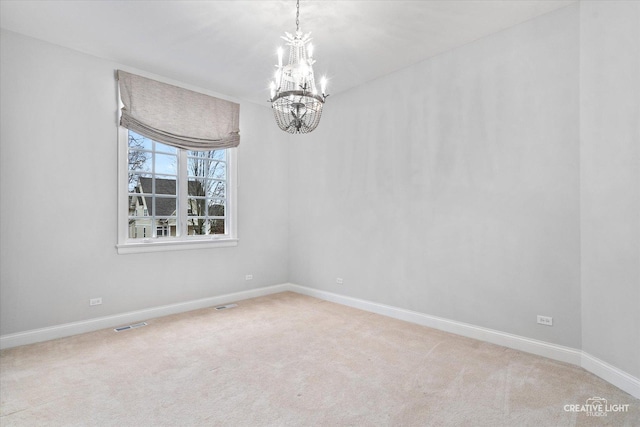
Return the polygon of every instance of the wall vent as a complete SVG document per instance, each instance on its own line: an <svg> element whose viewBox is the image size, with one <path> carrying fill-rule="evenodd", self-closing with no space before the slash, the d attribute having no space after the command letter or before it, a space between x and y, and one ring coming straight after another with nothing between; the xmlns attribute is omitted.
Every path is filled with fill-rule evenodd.
<svg viewBox="0 0 640 427"><path fill-rule="evenodd" d="M147 323L145 322L141 322L135 324L119 327L114 329L114 331L119 332L140 327L147 326Z"/></svg>
<svg viewBox="0 0 640 427"><path fill-rule="evenodd" d="M237 307L237 304L226 304L228 305L223 305L215 307L216 310L222 310L231 308L236 307Z"/></svg>

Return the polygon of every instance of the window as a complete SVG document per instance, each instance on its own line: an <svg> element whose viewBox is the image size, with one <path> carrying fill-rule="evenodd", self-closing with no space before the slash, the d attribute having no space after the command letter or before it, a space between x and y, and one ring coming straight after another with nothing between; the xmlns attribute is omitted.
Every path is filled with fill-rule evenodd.
<svg viewBox="0 0 640 427"><path fill-rule="evenodd" d="M184 249L211 246L228 246L236 244L235 221L235 148L218 149L209 151L193 151L174 147L152 140L133 131L121 128L120 143L121 180L119 213L121 226L118 253L142 252L173 249Z"/></svg>
<svg viewBox="0 0 640 427"><path fill-rule="evenodd" d="M240 144L239 125L239 104L198 92L123 71L117 69L119 107L118 190L118 253L144 252L236 245L236 147Z"/></svg>

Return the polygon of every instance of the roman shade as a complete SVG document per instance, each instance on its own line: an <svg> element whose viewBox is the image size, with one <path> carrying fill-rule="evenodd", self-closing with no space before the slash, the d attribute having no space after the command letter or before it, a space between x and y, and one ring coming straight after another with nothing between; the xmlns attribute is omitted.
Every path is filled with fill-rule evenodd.
<svg viewBox="0 0 640 427"><path fill-rule="evenodd" d="M235 147L239 145L239 104L150 79L119 70L117 74L122 105L120 124L124 127L156 141L180 148L196 151L203 151Z"/></svg>

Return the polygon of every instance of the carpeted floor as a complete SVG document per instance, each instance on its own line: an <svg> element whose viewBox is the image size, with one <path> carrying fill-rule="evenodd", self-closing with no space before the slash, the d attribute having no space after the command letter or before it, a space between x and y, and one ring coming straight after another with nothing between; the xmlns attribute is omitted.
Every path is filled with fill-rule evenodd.
<svg viewBox="0 0 640 427"><path fill-rule="evenodd" d="M580 368L533 355L292 293L287 292L239 302L238 307L225 310L205 309L146 321L149 326L116 333L111 329L5 350L0 353L0 426L446 426L640 426L640 401ZM583 405L593 397L606 399L609 405L629 405L627 412L608 412L606 416L588 416L585 412L565 412L565 405Z"/></svg>

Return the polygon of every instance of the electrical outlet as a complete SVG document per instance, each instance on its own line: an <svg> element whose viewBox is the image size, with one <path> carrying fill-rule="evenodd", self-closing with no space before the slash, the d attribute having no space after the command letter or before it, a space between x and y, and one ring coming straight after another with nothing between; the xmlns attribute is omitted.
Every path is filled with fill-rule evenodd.
<svg viewBox="0 0 640 427"><path fill-rule="evenodd" d="M90 306L101 305L102 303L102 298L91 298L89 302Z"/></svg>
<svg viewBox="0 0 640 427"><path fill-rule="evenodd" d="M544 316L538 315L537 318L537 323L543 325L549 326L553 326L553 318L548 316Z"/></svg>
<svg viewBox="0 0 640 427"><path fill-rule="evenodd" d="M247 274L246 276L245 274L245 279L246 281L253 280L253 275L249 274Z"/></svg>
<svg viewBox="0 0 640 427"><path fill-rule="evenodd" d="M344 282L343 278L337 278L336 281L337 284L343 284Z"/></svg>

